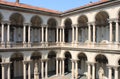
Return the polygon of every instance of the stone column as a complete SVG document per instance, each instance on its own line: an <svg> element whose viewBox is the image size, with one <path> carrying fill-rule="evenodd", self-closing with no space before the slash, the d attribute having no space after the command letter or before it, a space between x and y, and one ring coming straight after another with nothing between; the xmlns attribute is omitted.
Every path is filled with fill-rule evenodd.
<svg viewBox="0 0 120 79"><path fill-rule="evenodd" d="M46 59L45 64L45 78L49 77L48 76L48 61Z"/></svg>
<svg viewBox="0 0 120 79"><path fill-rule="evenodd" d="M76 79L78 79L78 63L76 59L75 63L76 67L76 74L75 72L76 76L75 74Z"/></svg>
<svg viewBox="0 0 120 79"><path fill-rule="evenodd" d="M88 77L87 79L91 79L91 66L89 62L88 65L88 75L87 73Z"/></svg>
<svg viewBox="0 0 120 79"><path fill-rule="evenodd" d="M118 67L116 67L114 68L115 72L115 79L118 79Z"/></svg>
<svg viewBox="0 0 120 79"><path fill-rule="evenodd" d="M95 63L93 63L92 66L92 79L95 79Z"/></svg>
<svg viewBox="0 0 120 79"><path fill-rule="evenodd" d="M29 24L28 29L28 46L31 47L31 26Z"/></svg>
<svg viewBox="0 0 120 79"><path fill-rule="evenodd" d="M110 67L108 67L109 71L109 75L108 73L109 76L108 79L112 79L112 68Z"/></svg>
<svg viewBox="0 0 120 79"><path fill-rule="evenodd" d="M58 59L56 59L56 76L58 76Z"/></svg>
<svg viewBox="0 0 120 79"><path fill-rule="evenodd" d="M28 62L28 79L31 79L31 62Z"/></svg>
<svg viewBox="0 0 120 79"><path fill-rule="evenodd" d="M109 42L112 43L112 37L113 39L112 32L112 27L113 29L112 25L112 21L109 22L110 33L109 36L110 34L109 38Z"/></svg>
<svg viewBox="0 0 120 79"><path fill-rule="evenodd" d="M48 27L46 27L46 35L45 40L47 46L48 40Z"/></svg>
<svg viewBox="0 0 120 79"><path fill-rule="evenodd" d="M41 29L42 27L42 34L41 32L42 36L42 41L41 41L43 44L44 40L44 27L42 25Z"/></svg>
<svg viewBox="0 0 120 79"><path fill-rule="evenodd" d="M76 45L78 42L78 27L76 25Z"/></svg>
<svg viewBox="0 0 120 79"><path fill-rule="evenodd" d="M14 77L16 77L16 72L17 74L16 69L16 61L14 61Z"/></svg>
<svg viewBox="0 0 120 79"><path fill-rule="evenodd" d="M27 63L23 62L23 79L26 79L26 64Z"/></svg>
<svg viewBox="0 0 120 79"><path fill-rule="evenodd" d="M41 78L43 79L44 77L44 62L45 61L41 60L41 66L42 64L41 73Z"/></svg>
<svg viewBox="0 0 120 79"><path fill-rule="evenodd" d="M65 43L65 30L66 29L62 28L63 32L63 43Z"/></svg>
<svg viewBox="0 0 120 79"><path fill-rule="evenodd" d="M75 34L74 30L74 26L72 26L72 43L74 43L74 34L75 36L74 32Z"/></svg>
<svg viewBox="0 0 120 79"><path fill-rule="evenodd" d="M61 32L62 34L61 30L62 30L60 27L60 44L62 41L62 35Z"/></svg>
<svg viewBox="0 0 120 79"><path fill-rule="evenodd" d="M61 70L62 68L61 63L61 59L60 61L60 65L58 66L60 66L59 70L60 68L59 72L60 70L60 76L61 74Z"/></svg>
<svg viewBox="0 0 120 79"><path fill-rule="evenodd" d="M96 41L95 39L96 37L96 32L95 23L93 23L93 43L97 42Z"/></svg>
<svg viewBox="0 0 120 79"><path fill-rule="evenodd" d="M119 23L120 22L116 21L116 44L120 43L119 42Z"/></svg>
<svg viewBox="0 0 120 79"><path fill-rule="evenodd" d="M90 43L91 41L91 26L92 25L88 24L88 39Z"/></svg>
<svg viewBox="0 0 120 79"><path fill-rule="evenodd" d="M11 79L10 68L10 64L12 63L8 63L8 69L6 70L8 70L7 74L8 72L7 76L8 78L6 79Z"/></svg>
<svg viewBox="0 0 120 79"><path fill-rule="evenodd" d="M23 46L26 47L26 25L24 25L23 28Z"/></svg>
<svg viewBox="0 0 120 79"><path fill-rule="evenodd" d="M57 26L56 31L57 29L56 34L56 43L58 43L58 35L59 37L58 32L59 30Z"/></svg>
<svg viewBox="0 0 120 79"><path fill-rule="evenodd" d="M10 24L8 22L7 29L7 47L10 47Z"/></svg>
<svg viewBox="0 0 120 79"><path fill-rule="evenodd" d="M1 34L1 41L2 47L5 47L5 43L4 36L4 23L2 23L2 26L1 31L2 29Z"/></svg>
<svg viewBox="0 0 120 79"><path fill-rule="evenodd" d="M74 61L72 59L72 79L74 79Z"/></svg>
<svg viewBox="0 0 120 79"><path fill-rule="evenodd" d="M2 79L5 79L5 64L3 63L1 64L2 68Z"/></svg>
<svg viewBox="0 0 120 79"><path fill-rule="evenodd" d="M64 59L62 59L62 76L64 76L64 65L65 67L64 63Z"/></svg>

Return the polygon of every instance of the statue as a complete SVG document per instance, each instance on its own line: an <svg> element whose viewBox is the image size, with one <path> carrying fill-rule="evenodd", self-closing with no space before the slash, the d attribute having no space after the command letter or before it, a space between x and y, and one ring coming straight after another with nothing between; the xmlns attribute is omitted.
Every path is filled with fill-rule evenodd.
<svg viewBox="0 0 120 79"><path fill-rule="evenodd" d="M104 79L104 71L102 67L100 67L100 70L99 68L98 73L99 79Z"/></svg>
<svg viewBox="0 0 120 79"><path fill-rule="evenodd" d="M39 79L39 74L38 67L37 63L35 63L34 74L34 79Z"/></svg>

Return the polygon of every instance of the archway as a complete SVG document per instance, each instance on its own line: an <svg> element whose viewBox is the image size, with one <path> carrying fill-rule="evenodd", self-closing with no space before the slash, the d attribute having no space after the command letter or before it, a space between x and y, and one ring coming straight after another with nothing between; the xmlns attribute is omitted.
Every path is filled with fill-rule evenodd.
<svg viewBox="0 0 120 79"><path fill-rule="evenodd" d="M98 78L99 78L99 72L102 68L102 70L104 74L103 76L106 77L108 77L108 71L107 67L108 61L107 57L104 55L100 54L96 56L95 59L97 63L96 64L96 72L95 77Z"/></svg>
<svg viewBox="0 0 120 79"><path fill-rule="evenodd" d="M50 51L48 54L48 74L49 76L57 74L56 73L56 52L54 51Z"/></svg>
<svg viewBox="0 0 120 79"><path fill-rule="evenodd" d="M32 78L34 78L34 71L35 65L37 62L37 66L38 68L39 74L41 74L41 59L40 61L41 57L41 53L37 51L36 51L32 53L31 58L32 62L31 63L31 72L32 76L31 74ZM41 76L42 75L40 75L40 76Z"/></svg>
<svg viewBox="0 0 120 79"><path fill-rule="evenodd" d="M42 38L42 33L40 33L41 31L42 19L38 16L36 15L32 17L31 20L32 28L31 26L32 31L31 29L32 33L31 31L32 37L34 39L31 40L34 44L40 42Z"/></svg>
<svg viewBox="0 0 120 79"><path fill-rule="evenodd" d="M52 42L50 43L55 42L56 42L56 33L57 23L56 19L52 18L50 18L47 23L48 25L48 42Z"/></svg>
<svg viewBox="0 0 120 79"><path fill-rule="evenodd" d="M24 17L19 13L13 13L10 17L9 19L11 23L10 28L10 41L13 41L17 43L22 43L23 39L22 40L23 36L23 31ZM17 40L16 38L17 36Z"/></svg>
<svg viewBox="0 0 120 79"><path fill-rule="evenodd" d="M20 53L15 53L11 56L10 61L12 62L11 65L10 70L11 68L11 79L16 78L24 78L22 77L23 75L23 55Z"/></svg>
<svg viewBox="0 0 120 79"><path fill-rule="evenodd" d="M101 42L105 42L109 41L109 21L108 23L109 16L107 12L103 11L102 11L98 13L97 13L95 17L96 33L96 40L95 38L96 42L100 43ZM114 31L113 30L113 32L114 32Z"/></svg>
<svg viewBox="0 0 120 79"><path fill-rule="evenodd" d="M78 32L79 42L84 42L88 40L88 26L87 21L88 23L88 18L84 15L83 15L79 17L78 20Z"/></svg>
<svg viewBox="0 0 120 79"><path fill-rule="evenodd" d="M78 56L78 60L79 58L78 63L78 74L81 76L83 76L86 71L87 73L87 65L86 60L87 62L87 56L83 53L79 53Z"/></svg>
<svg viewBox="0 0 120 79"><path fill-rule="evenodd" d="M65 73L70 73L71 71L71 67L72 69L71 64L71 60L70 60L72 57L69 51L65 52L64 56L65 54L65 66L64 64L65 69Z"/></svg>
<svg viewBox="0 0 120 79"><path fill-rule="evenodd" d="M69 18L67 18L64 23L65 29L65 36L64 34L65 38L65 42L67 43L72 42L72 20Z"/></svg>

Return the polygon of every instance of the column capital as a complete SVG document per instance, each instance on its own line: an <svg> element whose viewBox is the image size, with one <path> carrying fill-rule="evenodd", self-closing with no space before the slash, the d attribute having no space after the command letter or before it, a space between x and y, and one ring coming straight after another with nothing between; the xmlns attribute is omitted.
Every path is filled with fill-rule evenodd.
<svg viewBox="0 0 120 79"><path fill-rule="evenodd" d="M87 22L88 25L95 25L95 21L91 22Z"/></svg>
<svg viewBox="0 0 120 79"><path fill-rule="evenodd" d="M31 23L23 23L24 26L31 26Z"/></svg>
<svg viewBox="0 0 120 79"><path fill-rule="evenodd" d="M32 60L23 60L23 63L27 64L28 63L32 62Z"/></svg>
<svg viewBox="0 0 120 79"><path fill-rule="evenodd" d="M48 61L50 59L41 59L41 61Z"/></svg>
<svg viewBox="0 0 120 79"><path fill-rule="evenodd" d="M41 27L46 27L48 25L46 24L41 24Z"/></svg>
<svg viewBox="0 0 120 79"><path fill-rule="evenodd" d="M88 61L85 63L92 65L93 65L97 62L92 62Z"/></svg>
<svg viewBox="0 0 120 79"><path fill-rule="evenodd" d="M80 60L78 59L70 59L70 60L75 62Z"/></svg>
<svg viewBox="0 0 120 79"><path fill-rule="evenodd" d="M0 22L3 24L9 24L9 26L11 22L6 20Z"/></svg>
<svg viewBox="0 0 120 79"><path fill-rule="evenodd" d="M107 67L110 68L118 68L120 66L118 65L111 65L107 64Z"/></svg>
<svg viewBox="0 0 120 79"><path fill-rule="evenodd" d="M78 27L78 24L73 24L72 27Z"/></svg>

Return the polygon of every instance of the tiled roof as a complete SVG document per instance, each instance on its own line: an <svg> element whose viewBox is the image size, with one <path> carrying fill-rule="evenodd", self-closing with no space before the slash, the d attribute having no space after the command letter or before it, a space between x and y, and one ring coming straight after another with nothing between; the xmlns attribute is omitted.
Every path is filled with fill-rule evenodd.
<svg viewBox="0 0 120 79"><path fill-rule="evenodd" d="M111 0L100 0L100 1L87 4L83 6L80 6L80 7L69 10L68 10L62 13L67 13L73 11L74 11L88 7L94 6L97 5L110 1Z"/></svg>
<svg viewBox="0 0 120 79"><path fill-rule="evenodd" d="M56 14L60 14L60 12L58 11L48 9L44 8L37 7L24 4L20 3L11 2L3 1L0 0L0 4L2 4L12 6L24 8L31 9L38 10L46 12L55 13Z"/></svg>
<svg viewBox="0 0 120 79"><path fill-rule="evenodd" d="M12 6L24 8L31 9L38 10L42 11L47 12L58 14L62 14L62 12L57 11L44 8L37 7L33 6L20 3L10 2L4 1L0 1L0 5L1 4ZM97 2L90 3L86 5L76 8L63 12L64 13L66 13L74 11L88 7L89 7L101 4L109 1L110 0L101 0Z"/></svg>

